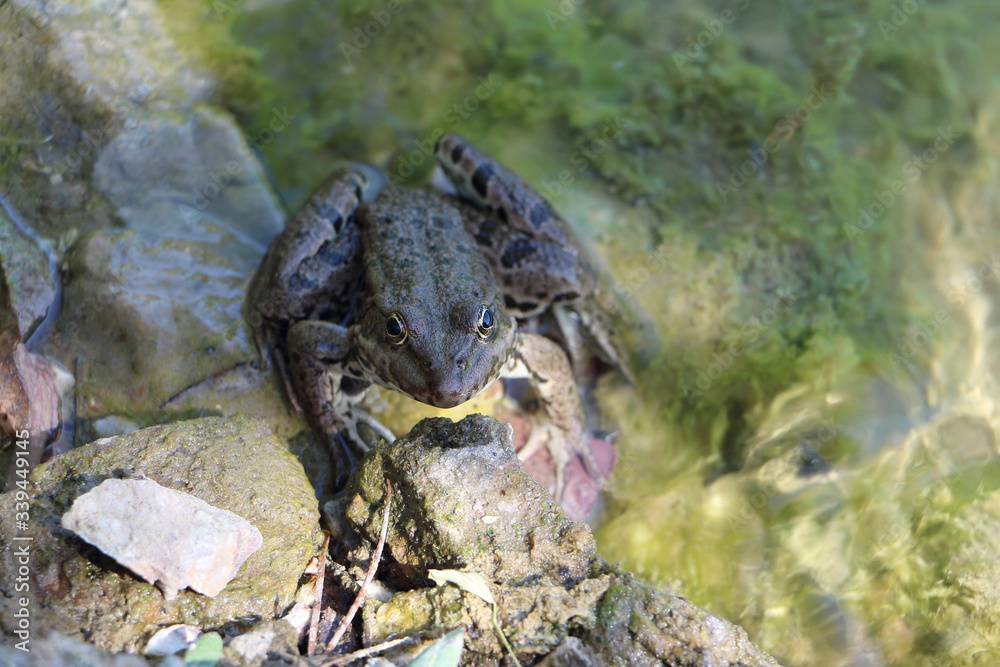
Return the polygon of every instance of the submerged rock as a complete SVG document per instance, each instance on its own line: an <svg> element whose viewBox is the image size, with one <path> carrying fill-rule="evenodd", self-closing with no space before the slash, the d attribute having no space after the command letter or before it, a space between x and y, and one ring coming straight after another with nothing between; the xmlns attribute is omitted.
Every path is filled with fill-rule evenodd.
<svg viewBox="0 0 1000 667"><path fill-rule="evenodd" d="M208 418L154 427L97 442L68 452L37 468L32 475L31 523L16 534L31 536L32 631L37 637L49 630L83 638L100 647L112 651L139 651L158 628L179 623L203 627L236 627L279 616L293 603L300 576L321 542L315 498L300 465L259 420L238 416L230 419ZM257 527L263 536L263 547L248 558L234 580L215 599L182 590L173 601L165 601L161 593L58 525L75 498L110 478L142 476L239 515ZM0 495L0 555L4 580L13 581L17 566L13 551L15 493ZM13 611L13 599L0 597L0 617L5 633Z"/></svg>
<svg viewBox="0 0 1000 667"><path fill-rule="evenodd" d="M380 530L385 504L385 480L392 482L393 502L386 548L380 570L383 582L399 590L388 601L369 603L364 615L364 643L373 645L391 636L465 627L467 631L463 665L501 662L505 653L492 628L491 609L482 599L452 587L428 587L427 569L462 569L484 575L498 604L499 622L520 660L530 663L558 650L547 664L643 664L768 666L778 664L754 646L742 629L683 600L642 586L633 576L597 557L593 535L585 524L571 521L551 498L522 468L513 449L511 426L481 415L472 415L455 424L444 418L423 420L407 437L371 450L350 483L345 499L349 523L363 538L353 555L358 562L368 558Z"/></svg>
<svg viewBox="0 0 1000 667"><path fill-rule="evenodd" d="M133 0L115 8L97 0L69 0L58 3L17 0L0 5L0 133L12 140L0 144L0 189L29 226L61 250L70 247L64 307L50 337L35 348L79 373L77 404L88 409L83 421L113 414L145 424L162 421L158 406L187 387L252 356L242 325L243 284L258 262L267 244L281 229L284 216L255 155L259 145L245 136L233 118L218 107L220 82L199 64L199 56L178 46L154 0ZM45 300L42 292L22 314L21 331L37 319ZM268 127L269 140L295 117L281 109ZM0 220L0 245L6 269L7 232ZM33 255L23 253L26 267Z"/></svg>

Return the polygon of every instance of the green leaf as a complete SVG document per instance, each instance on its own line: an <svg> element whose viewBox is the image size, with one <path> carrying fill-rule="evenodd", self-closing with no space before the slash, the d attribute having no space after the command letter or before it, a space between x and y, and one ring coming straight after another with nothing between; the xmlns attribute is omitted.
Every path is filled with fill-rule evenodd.
<svg viewBox="0 0 1000 667"><path fill-rule="evenodd" d="M445 635L426 648L410 663L410 667L454 667L458 665L460 660L464 641L464 628L459 628Z"/></svg>
<svg viewBox="0 0 1000 667"><path fill-rule="evenodd" d="M485 579L481 574L473 572L464 572L456 570L439 570L429 569L428 573L430 577L436 584L441 585L451 583L457 586L462 590L478 596L491 605L496 605L495 601Z"/></svg>
<svg viewBox="0 0 1000 667"><path fill-rule="evenodd" d="M198 639L185 653L184 661L185 667L215 667L222 659L223 640L219 634L214 632L210 632L202 635Z"/></svg>

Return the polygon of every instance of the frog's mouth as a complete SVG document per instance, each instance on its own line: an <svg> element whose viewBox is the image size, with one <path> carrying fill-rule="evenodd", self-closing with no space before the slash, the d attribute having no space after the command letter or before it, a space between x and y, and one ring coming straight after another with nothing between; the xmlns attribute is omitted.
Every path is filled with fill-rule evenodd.
<svg viewBox="0 0 1000 667"><path fill-rule="evenodd" d="M406 386L394 385L392 388L420 402L442 409L452 408L464 403L479 393L485 387L483 383L471 383L459 373L453 372L442 377L440 373L423 378L417 384Z"/></svg>

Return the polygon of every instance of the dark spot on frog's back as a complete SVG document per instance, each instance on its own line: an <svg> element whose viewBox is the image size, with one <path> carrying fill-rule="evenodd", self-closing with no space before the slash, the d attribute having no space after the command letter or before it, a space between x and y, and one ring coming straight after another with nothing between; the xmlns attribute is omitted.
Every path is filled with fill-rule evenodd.
<svg viewBox="0 0 1000 667"><path fill-rule="evenodd" d="M508 245L501 257L501 263L506 268L512 268L519 265L527 258L535 254L536 248L535 244L531 239L524 237L516 239Z"/></svg>
<svg viewBox="0 0 1000 667"><path fill-rule="evenodd" d="M477 168L472 177L472 184L479 196L485 199L487 192L489 180L492 178L493 174L492 168L488 165L484 164Z"/></svg>
<svg viewBox="0 0 1000 667"><path fill-rule="evenodd" d="M451 155L451 159L453 163L458 164L463 156L464 150L464 146L458 143L452 150Z"/></svg>
<svg viewBox="0 0 1000 667"><path fill-rule="evenodd" d="M474 235L474 238L479 245L487 246L491 246L493 242L493 236L498 226L497 222L493 219L485 218L479 226Z"/></svg>
<svg viewBox="0 0 1000 667"><path fill-rule="evenodd" d="M547 220L550 216L547 206L541 202L536 202L529 212L529 219L531 223L535 228L539 228L541 224Z"/></svg>
<svg viewBox="0 0 1000 667"><path fill-rule="evenodd" d="M519 302L509 295L505 295L504 298L505 304L508 310L525 313L533 311L538 308L538 304L530 302Z"/></svg>

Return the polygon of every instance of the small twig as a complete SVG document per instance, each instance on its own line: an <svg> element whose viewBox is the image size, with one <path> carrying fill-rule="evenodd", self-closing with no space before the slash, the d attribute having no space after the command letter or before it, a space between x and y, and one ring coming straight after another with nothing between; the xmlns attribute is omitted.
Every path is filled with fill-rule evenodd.
<svg viewBox="0 0 1000 667"><path fill-rule="evenodd" d="M391 482L386 478L386 506L379 540L368 570L358 593L348 612L339 625L333 637L327 645L326 650L328 652L336 647L363 601L368 587L375 576L386 540L391 506Z"/></svg>
<svg viewBox="0 0 1000 667"><path fill-rule="evenodd" d="M322 549L318 559L318 571L315 583L315 595L309 629L307 649L307 656L313 656L315 653L322 603L325 579L326 557L330 536L328 532L324 530L325 537Z"/></svg>
<svg viewBox="0 0 1000 667"><path fill-rule="evenodd" d="M373 655L387 650L401 644L415 642L418 640L414 637L403 637L384 642L367 648L361 649L352 653L343 655L321 664L320 667L333 667L347 664L353 661Z"/></svg>
<svg viewBox="0 0 1000 667"><path fill-rule="evenodd" d="M73 437L73 441L72 445L74 448L82 446L83 442L83 422L81 414L82 404L80 388L80 384L82 376L82 356L77 356L74 361L74 394Z"/></svg>

